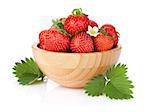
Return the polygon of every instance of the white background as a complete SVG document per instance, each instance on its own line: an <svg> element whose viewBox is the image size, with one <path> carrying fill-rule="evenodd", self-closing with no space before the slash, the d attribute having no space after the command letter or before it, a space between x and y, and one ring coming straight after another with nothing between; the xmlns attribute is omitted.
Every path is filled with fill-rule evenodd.
<svg viewBox="0 0 150 112"><path fill-rule="evenodd" d="M71 112L99 112L97 111L106 112L149 112L150 88L150 71L150 64L150 34L150 3L146 0L78 0L13 0L0 0L0 112L11 112L9 111L18 112L42 112L40 111L47 112ZM81 7L85 13L89 14L90 18L98 22L100 26L105 23L111 23L115 25L121 35L120 39L120 43L123 47L121 56L120 57L120 62L128 64L129 69L128 74L131 80L133 80L135 87L133 90L134 92L134 99L130 100L111 100L108 98L102 96L93 98L85 95L83 90L62 88L62 87L50 81L46 83L30 86L22 86L17 83L16 79L12 73L12 68L15 62L25 58L32 56L31 46L34 42L38 41L38 35L40 31L49 28L51 24L51 19L60 18L58 17L67 16L71 12L73 8L78 8L76 7Z"/></svg>

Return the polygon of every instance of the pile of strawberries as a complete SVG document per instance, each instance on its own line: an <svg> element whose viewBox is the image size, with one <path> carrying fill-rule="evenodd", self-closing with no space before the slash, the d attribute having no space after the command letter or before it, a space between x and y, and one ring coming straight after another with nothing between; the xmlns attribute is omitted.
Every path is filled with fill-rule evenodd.
<svg viewBox="0 0 150 112"><path fill-rule="evenodd" d="M66 52L81 53L98 52L109 50L117 46L118 42L118 33L115 28L115 27L109 24L106 24L99 28L97 23L89 19L87 15L83 13L81 8L77 9L75 9L72 11L72 15L70 15L66 18L62 18L58 20L53 20L53 24L51 28L47 30L42 31L39 35L39 47L42 49L50 51L59 52Z"/></svg>

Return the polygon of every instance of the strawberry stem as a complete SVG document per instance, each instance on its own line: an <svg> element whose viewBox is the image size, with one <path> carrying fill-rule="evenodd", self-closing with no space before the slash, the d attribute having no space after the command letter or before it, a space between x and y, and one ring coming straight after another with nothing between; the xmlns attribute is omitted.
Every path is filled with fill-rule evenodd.
<svg viewBox="0 0 150 112"><path fill-rule="evenodd" d="M59 28L64 29L64 26L62 22L57 19L56 20L52 20L53 24Z"/></svg>
<svg viewBox="0 0 150 112"><path fill-rule="evenodd" d="M117 33L118 37L120 37L120 33L118 31Z"/></svg>
<svg viewBox="0 0 150 112"><path fill-rule="evenodd" d="M72 38L72 35L67 32L64 28L64 25L60 20L56 19L57 20L52 20L54 27L55 28L65 35L70 36L68 37Z"/></svg>
<svg viewBox="0 0 150 112"><path fill-rule="evenodd" d="M102 27L100 30L101 33L107 36L108 36L108 34Z"/></svg>
<svg viewBox="0 0 150 112"><path fill-rule="evenodd" d="M72 13L74 15L83 15L82 9L81 8L77 8L73 10Z"/></svg>

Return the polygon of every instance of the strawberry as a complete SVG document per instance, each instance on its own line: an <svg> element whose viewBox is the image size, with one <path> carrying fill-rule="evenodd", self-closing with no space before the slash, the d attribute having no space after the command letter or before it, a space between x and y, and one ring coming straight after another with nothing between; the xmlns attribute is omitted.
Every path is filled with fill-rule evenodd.
<svg viewBox="0 0 150 112"><path fill-rule="evenodd" d="M105 24L100 28L106 29L110 29L115 30L115 27L113 25L109 24Z"/></svg>
<svg viewBox="0 0 150 112"><path fill-rule="evenodd" d="M84 32L82 32L80 33L76 35L75 35L71 41L70 48L72 51L72 52L81 53L86 53L94 51L94 47L92 38L87 34Z"/></svg>
<svg viewBox="0 0 150 112"><path fill-rule="evenodd" d="M102 31L105 31L108 35L113 37L114 43L114 45L112 46L116 47L118 43L118 39L119 37L117 32L114 26L110 24L106 24L101 27Z"/></svg>
<svg viewBox="0 0 150 112"><path fill-rule="evenodd" d="M39 48L44 49L45 49L44 46L44 37L46 36L47 30L43 30L39 35L39 42L40 40Z"/></svg>
<svg viewBox="0 0 150 112"><path fill-rule="evenodd" d="M96 26L97 28L98 26L98 25L95 21L91 20L89 20L89 25L92 27Z"/></svg>
<svg viewBox="0 0 150 112"><path fill-rule="evenodd" d="M103 51L105 51L111 49L113 46L113 40L111 39L112 37L105 35L101 33L97 35L94 39L95 50L98 52Z"/></svg>
<svg viewBox="0 0 150 112"><path fill-rule="evenodd" d="M64 23L64 27L67 32L73 35L74 35L81 31L86 31L88 27L89 21L88 17L86 17L88 16L82 13L82 9L74 9L72 13L73 15L68 16L65 21Z"/></svg>
<svg viewBox="0 0 150 112"><path fill-rule="evenodd" d="M67 36L62 33L57 29L53 28L50 28L52 29L42 31L39 35L39 40L40 42L39 47L46 50L51 51L67 51L69 48L70 43L70 39L69 36Z"/></svg>

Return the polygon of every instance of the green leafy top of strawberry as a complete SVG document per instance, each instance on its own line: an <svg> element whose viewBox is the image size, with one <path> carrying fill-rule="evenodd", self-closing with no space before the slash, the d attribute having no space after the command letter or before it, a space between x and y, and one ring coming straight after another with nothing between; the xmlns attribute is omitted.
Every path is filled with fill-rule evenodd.
<svg viewBox="0 0 150 112"><path fill-rule="evenodd" d="M83 12L81 8L77 8L72 11L72 15L77 16L88 16L84 13Z"/></svg>
<svg viewBox="0 0 150 112"><path fill-rule="evenodd" d="M103 34L107 36L108 36L108 34L102 27L99 31Z"/></svg>
<svg viewBox="0 0 150 112"><path fill-rule="evenodd" d="M61 21L57 19L56 20L52 20L53 24L53 26L51 27L55 28L65 35L70 36L68 37L72 38L72 35L67 32L64 28L64 21Z"/></svg>
<svg viewBox="0 0 150 112"><path fill-rule="evenodd" d="M53 28L54 27L58 29L64 29L64 25L63 24L60 20L56 19L57 20L52 20L53 24Z"/></svg>
<svg viewBox="0 0 150 112"><path fill-rule="evenodd" d="M84 15L81 8L77 8L73 10L72 13L74 15Z"/></svg>
<svg viewBox="0 0 150 112"><path fill-rule="evenodd" d="M106 30L102 28L99 30L100 33L104 35L109 37L110 39L114 41L114 38L107 33L109 32L106 32Z"/></svg>

